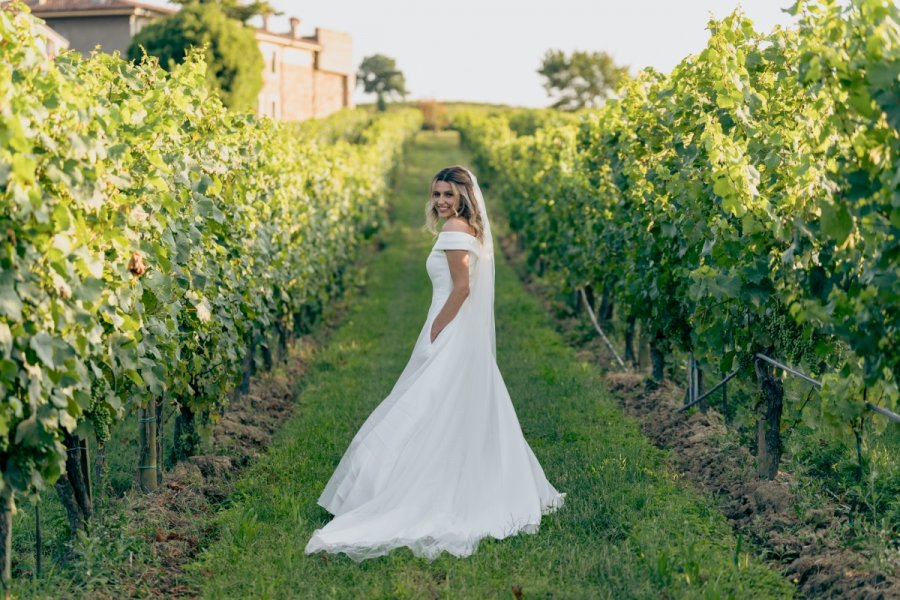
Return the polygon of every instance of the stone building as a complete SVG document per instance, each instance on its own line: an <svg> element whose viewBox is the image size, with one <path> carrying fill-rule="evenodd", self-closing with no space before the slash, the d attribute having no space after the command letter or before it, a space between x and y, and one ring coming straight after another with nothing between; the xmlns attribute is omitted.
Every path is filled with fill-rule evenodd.
<svg viewBox="0 0 900 600"><path fill-rule="evenodd" d="M317 27L313 36L301 36L299 18L290 18L290 31L282 33L270 31L268 19L264 19L262 27L254 28L258 45L264 59L263 86L259 94L257 112L280 120L296 121L325 116L341 108L353 106L352 95L356 83L352 55L352 38L349 34ZM174 14L177 10L132 0L29 0L30 10L62 38L57 44L67 41L70 48L86 56L99 45L101 51L125 54L133 36L152 20Z"/></svg>
<svg viewBox="0 0 900 600"><path fill-rule="evenodd" d="M290 32L276 33L269 30L268 19L256 32L256 38L264 59L263 84L259 97L258 112L280 120L297 121L312 117L322 117L342 107L352 107L352 94L356 84L352 58L352 38L349 34L316 27L314 36L304 37L299 34L300 19L290 18Z"/></svg>

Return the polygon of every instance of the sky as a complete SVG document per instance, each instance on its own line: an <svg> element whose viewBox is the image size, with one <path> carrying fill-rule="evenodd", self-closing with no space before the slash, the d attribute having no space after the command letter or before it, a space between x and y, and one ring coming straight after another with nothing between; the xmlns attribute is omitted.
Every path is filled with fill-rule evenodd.
<svg viewBox="0 0 900 600"><path fill-rule="evenodd" d="M536 72L547 49L598 51L610 52L616 63L629 66L632 74L647 65L668 73L683 57L702 51L708 38L707 24L710 17L722 18L740 5L738 0L455 0L320 0L311 2L291 0L269 0L284 15L270 19L270 28L276 31L289 31L288 16L299 17L301 35L312 35L316 26L348 32L353 36L354 63L358 66L364 57L378 53L394 58L406 81L410 99L466 100L534 107L548 106L553 102L542 87L542 79ZM744 0L741 7L759 29L768 33L775 25L789 26L794 18L781 10L792 5L794 0ZM354 95L355 102L371 102L375 97L363 93L360 85Z"/></svg>

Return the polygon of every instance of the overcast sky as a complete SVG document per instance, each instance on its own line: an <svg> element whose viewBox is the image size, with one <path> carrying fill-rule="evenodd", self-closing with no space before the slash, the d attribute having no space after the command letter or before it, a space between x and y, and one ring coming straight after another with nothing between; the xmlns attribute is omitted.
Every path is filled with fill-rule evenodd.
<svg viewBox="0 0 900 600"><path fill-rule="evenodd" d="M348 32L353 36L355 65L371 54L380 53L394 58L405 76L411 99L435 97L441 100L469 100L537 107L551 104L536 70L546 49L605 51L611 53L617 63L630 66L632 73L648 65L667 72L685 56L702 50L708 38L707 23L710 16L724 17L739 5L738 0L447 0L320 0L314 1L270 0L285 15L272 19L272 30L288 31L288 16L301 18L301 35L312 35L316 26ZM744 0L742 8L760 30L768 31L777 24L789 25L793 18L781 10L793 4L793 0ZM373 101L373 97L363 94L360 86L355 95L356 102Z"/></svg>

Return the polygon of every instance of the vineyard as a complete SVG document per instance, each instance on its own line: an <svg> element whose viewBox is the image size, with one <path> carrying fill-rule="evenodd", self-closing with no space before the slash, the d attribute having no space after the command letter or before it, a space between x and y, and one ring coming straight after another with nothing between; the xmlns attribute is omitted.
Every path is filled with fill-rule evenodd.
<svg viewBox="0 0 900 600"><path fill-rule="evenodd" d="M829 446L816 459L829 471L850 451L854 456L851 520L870 518L886 547L876 549L896 565L900 527L897 425L900 330L897 292L900 288L900 180L897 175L900 146L900 14L894 3L858 1L847 9L828 3L798 3L799 27L761 35L738 13L710 25L711 37L705 50L681 62L668 76L646 69L607 107L573 116L546 111L459 110L452 119L480 169L509 206L510 223L533 271L565 296L571 310L585 306L600 333L614 329L621 336L605 349L611 369L628 370L651 364L650 388L672 376L685 383L684 406L705 409L715 400L755 450L759 478L775 479L786 445L809 455L803 441Z"/></svg>
<svg viewBox="0 0 900 600"><path fill-rule="evenodd" d="M423 133L423 111L346 109L324 119L289 124L228 110L205 88L206 67L199 51L169 72L149 58L139 64L105 54L44 57L28 12L0 11L0 262L0 569L6 595L286 597L301 587L317 597L494 597L499 595L691 597L889 596L900 589L900 236L900 10L891 0L851 0L845 8L824 0L795 4L798 26L761 34L740 12L711 23L708 45L666 74L645 68L601 108L579 111L455 106L441 115L458 134ZM498 358L529 441L572 507L548 519L539 536L487 544L466 562L444 557L429 565L400 552L371 562L370 572L341 558L305 557L300 552L310 532L328 520L314 499L356 427L390 389L427 307L421 213L427 181L439 167L472 163L498 222ZM196 527L188 534L131 495L159 500ZM771 524L744 509L773 490L791 490L770 503ZM704 429L702 469L693 464L698 426ZM332 339L324 321L347 308ZM183 487L203 487L187 504ZM299 350L315 334L315 350Z"/></svg>
<svg viewBox="0 0 900 600"><path fill-rule="evenodd" d="M343 275L360 245L385 219L385 190L406 139L422 120L414 110L378 116L342 115L308 128L281 127L272 122L226 111L219 100L204 93L205 67L197 54L170 74L151 63L137 65L102 53L89 60L67 57L49 62L37 47L31 19L0 10L0 103L1 109L0 179L4 199L0 339L2 346L3 505L0 514L0 538L4 539L4 581L10 580L10 528L17 498L55 487L73 532L84 529L92 514L91 476L100 477L111 429L125 419L140 423L139 485L148 492L162 483L162 419L169 406L177 409L172 457L177 460L195 453L203 425L212 422L234 392L245 388L252 372L272 365L272 355L284 350L289 337L307 329L325 304L341 291ZM88 438L94 438L100 463L88 459Z"/></svg>
<svg viewBox="0 0 900 600"><path fill-rule="evenodd" d="M897 307L900 282L897 264L899 218L897 169L900 120L897 81L900 68L896 7L889 3L859 2L845 18L838 7L815 6L803 15L799 29L761 36L738 14L713 25L708 47L666 76L644 71L608 109L556 127L498 115L458 114L455 121L480 166L504 187L499 192L511 201L511 223L543 268L555 272L570 291L586 287L589 297L600 296L602 312L617 311L626 331L625 357L634 360L634 332L639 327L649 340L655 378L661 379L666 358L677 349L720 373L756 368L760 389L765 390L761 474L772 478L779 464L777 439L783 393L769 365L753 358L758 354L777 356L822 378L819 424L861 430L870 417L869 407L897 408L897 375L900 371L900 330Z"/></svg>

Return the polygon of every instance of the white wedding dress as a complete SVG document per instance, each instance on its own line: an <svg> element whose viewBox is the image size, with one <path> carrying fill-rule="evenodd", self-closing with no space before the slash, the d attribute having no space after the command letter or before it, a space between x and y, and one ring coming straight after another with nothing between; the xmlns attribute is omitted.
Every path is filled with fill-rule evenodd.
<svg viewBox="0 0 900 600"><path fill-rule="evenodd" d="M475 552L481 539L488 536L500 539L519 532L536 533L542 516L562 506L565 497L550 484L522 432L495 357L493 306L493 249L488 230L488 250L469 233L448 231L441 232L425 264L434 289L427 318L406 366L389 395L374 410L355 435L317 502L336 517L312 535L304 552L343 552L357 561L382 555L394 548L408 546L416 556L435 559L443 550L461 558ZM470 293L451 322L441 331L433 344L430 340L431 325L453 288L445 249L469 250Z"/></svg>

